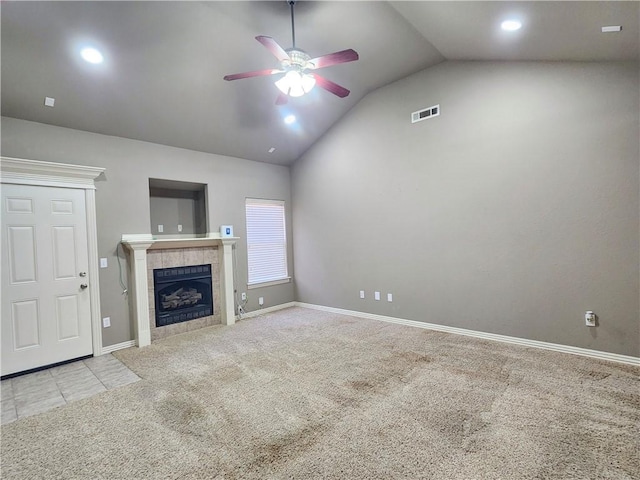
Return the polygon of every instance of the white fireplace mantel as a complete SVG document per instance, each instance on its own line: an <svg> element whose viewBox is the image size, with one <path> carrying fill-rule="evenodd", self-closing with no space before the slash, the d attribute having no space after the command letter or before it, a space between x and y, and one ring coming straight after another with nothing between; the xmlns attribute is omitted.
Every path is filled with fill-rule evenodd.
<svg viewBox="0 0 640 480"><path fill-rule="evenodd" d="M140 347L151 345L151 336L149 322L149 311L147 265L147 250L185 248L213 246L221 247L222 251L220 262L221 316L223 325L230 325L235 323L235 313L233 275L233 260L232 247L238 239L237 237L229 237L221 238L219 233L209 233L205 235L178 235L156 236L149 234L122 234L121 242L132 252L132 261L133 289L132 296L134 303L136 344Z"/></svg>

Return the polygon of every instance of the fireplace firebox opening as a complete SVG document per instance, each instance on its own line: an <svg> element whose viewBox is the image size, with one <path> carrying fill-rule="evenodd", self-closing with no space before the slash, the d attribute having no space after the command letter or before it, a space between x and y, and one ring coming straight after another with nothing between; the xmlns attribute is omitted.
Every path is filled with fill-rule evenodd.
<svg viewBox="0 0 640 480"><path fill-rule="evenodd" d="M154 286L156 327L164 326L196 319L214 314L212 288L211 264L156 269L153 270Z"/></svg>

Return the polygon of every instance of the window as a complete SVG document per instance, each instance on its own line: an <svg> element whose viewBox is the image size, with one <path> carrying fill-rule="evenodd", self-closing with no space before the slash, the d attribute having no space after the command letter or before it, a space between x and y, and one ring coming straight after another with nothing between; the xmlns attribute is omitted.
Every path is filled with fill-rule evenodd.
<svg viewBox="0 0 640 480"><path fill-rule="evenodd" d="M287 253L285 219L285 208L284 201L255 199L246 199L246 215L248 262L248 285L271 283L283 283L289 281L287 266Z"/></svg>

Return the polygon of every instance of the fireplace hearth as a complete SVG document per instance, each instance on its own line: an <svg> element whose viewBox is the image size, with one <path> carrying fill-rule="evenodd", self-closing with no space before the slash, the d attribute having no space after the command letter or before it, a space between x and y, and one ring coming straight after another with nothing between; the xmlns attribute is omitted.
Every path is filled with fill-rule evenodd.
<svg viewBox="0 0 640 480"><path fill-rule="evenodd" d="M214 314L212 287L211 264L153 269L156 327L166 326L212 315Z"/></svg>

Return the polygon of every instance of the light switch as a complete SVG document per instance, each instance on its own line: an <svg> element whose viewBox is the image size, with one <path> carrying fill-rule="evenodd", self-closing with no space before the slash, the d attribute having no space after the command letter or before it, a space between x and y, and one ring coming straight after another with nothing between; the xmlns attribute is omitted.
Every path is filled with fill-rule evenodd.
<svg viewBox="0 0 640 480"><path fill-rule="evenodd" d="M100 258L100 268L107 268L108 266L108 262L107 258Z"/></svg>
<svg viewBox="0 0 640 480"><path fill-rule="evenodd" d="M380 299L380 292L376 291L375 293L374 291L374 296L375 300L379 301Z"/></svg>

